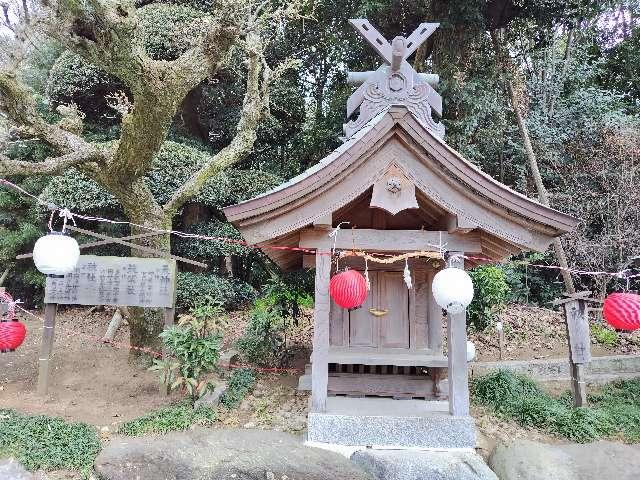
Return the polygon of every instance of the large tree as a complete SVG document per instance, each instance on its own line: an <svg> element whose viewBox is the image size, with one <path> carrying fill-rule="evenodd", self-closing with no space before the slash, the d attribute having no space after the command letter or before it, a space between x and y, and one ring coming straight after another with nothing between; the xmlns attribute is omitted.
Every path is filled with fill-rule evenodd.
<svg viewBox="0 0 640 480"><path fill-rule="evenodd" d="M144 45L144 34L134 0L43 0L34 4L20 1L15 9L3 4L5 28L0 75L0 110L8 121L12 135L42 141L55 153L41 161L15 160L0 151L0 175L60 175L73 168L95 181L115 197L129 221L140 226L132 228L133 233L140 228L170 229L175 214L199 192L205 182L220 171L240 161L250 153L255 142L259 123L269 113L269 86L286 67L287 61L272 70L265 59L265 46L282 25L282 20L296 12L297 4L243 0L218 0L205 14L195 17L183 27L186 46L174 60L158 60L151 57ZM155 199L145 179L174 119L186 96L206 79L215 75L226 63L244 63L246 76L244 97L234 135L228 144L205 160L163 205ZM90 142L83 134L83 114L73 105L58 109L61 119L55 123L43 116L33 93L21 80L21 66L29 51L46 41L53 41L119 80L125 88L110 100L120 116L120 135L115 142ZM133 345L157 346L158 334L162 327L159 315L138 311L131 321L131 341ZM170 243L169 235L145 238L146 245L168 251Z"/></svg>

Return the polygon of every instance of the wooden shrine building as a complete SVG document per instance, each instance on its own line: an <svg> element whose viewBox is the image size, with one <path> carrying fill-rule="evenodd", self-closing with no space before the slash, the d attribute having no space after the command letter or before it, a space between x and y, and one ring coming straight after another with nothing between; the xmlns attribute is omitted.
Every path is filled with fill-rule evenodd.
<svg viewBox="0 0 640 480"><path fill-rule="evenodd" d="M250 244L298 247L305 250L264 249L283 270L315 267L315 302L312 365L312 397L308 427L308 441L352 445L381 445L446 448L475 446L475 428L470 416L466 354L466 313L445 316L432 297L431 283L435 273L446 265L442 259L414 258L409 261L413 287L408 288L403 278L404 261L393 264L368 263L371 290L363 307L349 312L331 302L327 285L336 268L331 249L394 253L444 250L468 257L454 256L455 267L468 268L485 259L497 262L522 251L545 251L554 238L576 227L577 220L519 194L485 174L445 143L443 126L431 117L441 114L441 99L434 89L435 76L416 73L406 59L439 25L423 23L409 38L395 37L390 44L366 19L350 21L385 61L377 71L349 73L350 82L359 86L347 103L347 117L358 117L345 124L345 141L340 147L307 171L265 194L225 209L225 214ZM366 268L361 257L341 257L339 267ZM443 326L446 330L448 348L445 356ZM336 236L329 236L341 224Z"/></svg>

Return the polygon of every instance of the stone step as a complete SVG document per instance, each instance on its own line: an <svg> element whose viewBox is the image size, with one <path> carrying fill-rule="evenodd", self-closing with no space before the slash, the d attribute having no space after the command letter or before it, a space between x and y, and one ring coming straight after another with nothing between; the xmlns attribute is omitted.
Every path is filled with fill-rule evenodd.
<svg viewBox="0 0 640 480"><path fill-rule="evenodd" d="M429 451L366 449L353 453L350 459L377 480L499 480L494 472L487 466L479 455L472 451Z"/></svg>
<svg viewBox="0 0 640 480"><path fill-rule="evenodd" d="M350 446L372 446L390 448L474 448L476 441L474 420L468 416L453 416L448 413L448 401L400 400L369 397L364 398L328 397L326 412L310 412L308 418L307 440L315 444L332 444Z"/></svg>

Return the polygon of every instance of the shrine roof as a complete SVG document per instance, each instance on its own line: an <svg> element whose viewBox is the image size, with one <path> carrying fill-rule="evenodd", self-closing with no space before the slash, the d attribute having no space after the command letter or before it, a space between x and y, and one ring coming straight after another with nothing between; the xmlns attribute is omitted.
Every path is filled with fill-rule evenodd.
<svg viewBox="0 0 640 480"><path fill-rule="evenodd" d="M393 163L415 184L419 206L417 213L432 217L441 215L456 216L459 224L489 235L508 244L502 256L524 250L545 250L553 238L570 231L576 227L578 220L557 210L547 207L499 182L464 158L423 124L405 106L393 105L377 115L335 150L311 168L277 187L254 198L225 208L225 215L250 243L266 243L277 239L282 244L295 244L295 233L329 214L334 214L363 196Z"/></svg>

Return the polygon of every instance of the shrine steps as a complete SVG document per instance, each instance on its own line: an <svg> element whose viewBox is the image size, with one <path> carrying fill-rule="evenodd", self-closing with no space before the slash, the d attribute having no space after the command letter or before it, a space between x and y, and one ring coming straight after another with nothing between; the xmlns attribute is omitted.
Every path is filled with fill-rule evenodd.
<svg viewBox="0 0 640 480"><path fill-rule="evenodd" d="M352 446L367 446L391 448L423 448L427 449L474 448L476 441L474 420L469 416L460 417L449 415L447 401L402 400L368 397L361 398L341 397L328 397L326 412L309 412L307 438L308 442Z"/></svg>

